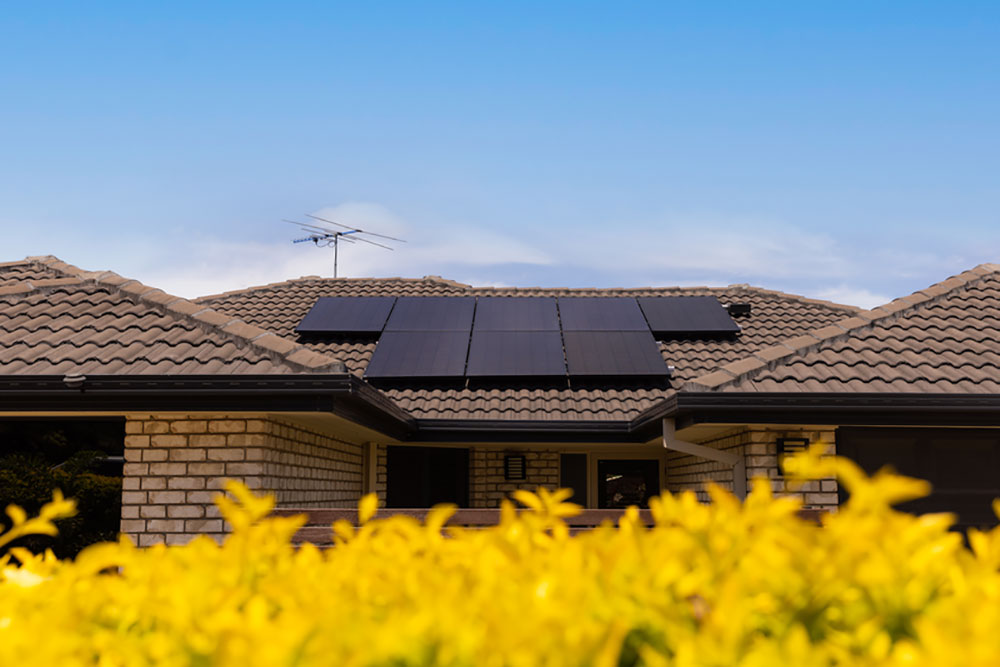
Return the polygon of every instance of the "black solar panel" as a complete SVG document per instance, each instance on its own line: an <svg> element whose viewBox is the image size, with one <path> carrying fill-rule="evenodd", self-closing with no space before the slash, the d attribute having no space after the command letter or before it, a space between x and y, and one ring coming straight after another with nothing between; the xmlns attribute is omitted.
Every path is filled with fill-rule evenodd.
<svg viewBox="0 0 1000 667"><path fill-rule="evenodd" d="M635 299L623 297L578 297L580 298L558 298L559 310L563 331L649 331L648 325Z"/></svg>
<svg viewBox="0 0 1000 667"><path fill-rule="evenodd" d="M540 297L480 297L477 302L473 331L559 331L559 323L556 299Z"/></svg>
<svg viewBox="0 0 1000 667"><path fill-rule="evenodd" d="M640 297L638 302L649 324L650 329L657 335L732 334L739 332L740 328L733 320L717 298L710 296L696 296L692 297Z"/></svg>
<svg viewBox="0 0 1000 667"><path fill-rule="evenodd" d="M475 304L475 297L399 297L383 331L466 331L466 338L471 329Z"/></svg>
<svg viewBox="0 0 1000 667"><path fill-rule="evenodd" d="M472 377L532 376L537 377L565 376L566 372L561 336L558 331L533 331L523 332L501 331L473 331L466 375Z"/></svg>
<svg viewBox="0 0 1000 667"><path fill-rule="evenodd" d="M381 333L396 300L396 297L320 297L295 330L299 333Z"/></svg>
<svg viewBox="0 0 1000 667"><path fill-rule="evenodd" d="M448 331L392 332L387 331L382 334L364 375L369 378L442 378L463 376L469 344L469 333Z"/></svg>
<svg viewBox="0 0 1000 667"><path fill-rule="evenodd" d="M665 376L669 374L656 342L650 331L564 331L565 348L569 377L602 376Z"/></svg>

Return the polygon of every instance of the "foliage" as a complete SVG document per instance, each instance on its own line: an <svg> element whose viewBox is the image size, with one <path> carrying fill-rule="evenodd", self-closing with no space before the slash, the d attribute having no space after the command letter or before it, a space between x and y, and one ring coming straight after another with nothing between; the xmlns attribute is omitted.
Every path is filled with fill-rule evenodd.
<svg viewBox="0 0 1000 667"><path fill-rule="evenodd" d="M0 459L0 508L14 503L30 513L37 513L52 495L53 489L58 489L76 500L78 509L75 515L58 521L58 536L53 540L28 536L16 543L36 551L47 544L59 558L74 556L83 548L94 543L116 539L120 523L122 482L121 477L100 475L90 471L104 455L99 451L78 451L59 467L53 467L48 461L37 455L13 454ZM6 528L11 524L0 519L0 527Z"/></svg>
<svg viewBox="0 0 1000 667"><path fill-rule="evenodd" d="M579 509L563 501L567 492L516 493L524 512L505 502L500 525L486 530L442 529L453 508L440 506L421 524L407 517L376 518L376 499L366 496L359 508L360 529L343 522L333 525L336 547L326 550L289 544L304 518L267 518L274 502L232 482L218 504L235 530L222 546L202 537L185 546L137 549L127 540L88 547L72 562L15 549L0 562L0 664L83 665L749 665L1000 665L1000 530L970 533L967 549L945 515L912 516L894 511L890 505L927 493L926 483L883 472L869 479L847 460L822 458L814 451L794 461L793 472L807 478L835 473L852 492L847 505L819 526L798 517L796 500L773 497L767 482L757 483L744 504L720 488L711 488L712 504L700 504L692 493L666 494L650 502L655 527L643 527L634 508L618 524L571 537L563 519ZM9 510L15 531L52 533L51 521L72 511L72 504L57 497L31 525L21 512Z"/></svg>

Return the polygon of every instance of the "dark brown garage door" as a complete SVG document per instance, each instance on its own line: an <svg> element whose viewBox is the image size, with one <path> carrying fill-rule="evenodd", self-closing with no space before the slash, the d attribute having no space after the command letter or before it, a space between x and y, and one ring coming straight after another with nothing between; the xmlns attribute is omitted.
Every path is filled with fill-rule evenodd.
<svg viewBox="0 0 1000 667"><path fill-rule="evenodd" d="M1000 495L1000 430L974 429L899 429L877 428L842 428L837 431L837 452L859 463L869 474L888 464L903 474L928 480L934 487L931 497L902 505L902 509L918 513L948 511L958 514L960 527L993 526L997 521L991 510L991 501Z"/></svg>

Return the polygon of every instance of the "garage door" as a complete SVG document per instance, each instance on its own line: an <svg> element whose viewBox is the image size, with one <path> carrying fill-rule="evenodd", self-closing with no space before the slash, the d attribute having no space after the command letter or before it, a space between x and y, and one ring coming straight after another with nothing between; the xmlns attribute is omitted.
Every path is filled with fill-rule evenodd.
<svg viewBox="0 0 1000 667"><path fill-rule="evenodd" d="M902 505L901 509L918 513L947 511L958 514L960 527L997 525L991 507L992 500L1000 495L1000 430L980 429L904 429L842 428L837 431L837 452L854 460L870 474L888 464L903 474L928 480L934 487L930 497Z"/></svg>

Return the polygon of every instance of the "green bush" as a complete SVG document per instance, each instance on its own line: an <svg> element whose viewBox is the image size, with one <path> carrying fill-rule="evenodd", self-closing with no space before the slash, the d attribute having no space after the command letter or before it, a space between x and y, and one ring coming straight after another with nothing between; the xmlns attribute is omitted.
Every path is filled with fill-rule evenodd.
<svg viewBox="0 0 1000 667"><path fill-rule="evenodd" d="M40 455L19 453L0 458L0 509L14 503L32 514L37 513L45 503L51 500L53 489L59 489L67 496L78 500L78 514L72 518L61 519L57 524L60 533L54 538L39 536L22 538L14 546L25 546L35 551L49 547L61 558L73 557L85 547L96 542L115 540L119 531L122 483L120 477L102 475L91 472L95 462L104 455L99 452L81 450L60 466L53 466ZM5 515L0 521L5 531L11 525Z"/></svg>

